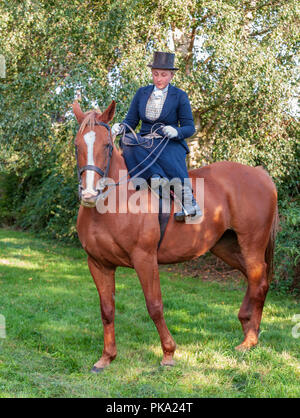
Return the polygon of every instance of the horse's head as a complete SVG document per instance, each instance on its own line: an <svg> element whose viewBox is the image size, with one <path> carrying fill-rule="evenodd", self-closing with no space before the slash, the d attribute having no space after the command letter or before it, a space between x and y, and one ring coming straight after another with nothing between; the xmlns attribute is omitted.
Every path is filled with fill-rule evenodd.
<svg viewBox="0 0 300 418"><path fill-rule="evenodd" d="M75 144L79 182L79 195L83 206L94 207L101 191L105 188L105 179L108 175L113 148L113 142L111 132L108 123L113 119L116 105L114 100L103 113L96 111L82 112L79 104L76 100L73 104L73 110L80 127L75 140Z"/></svg>

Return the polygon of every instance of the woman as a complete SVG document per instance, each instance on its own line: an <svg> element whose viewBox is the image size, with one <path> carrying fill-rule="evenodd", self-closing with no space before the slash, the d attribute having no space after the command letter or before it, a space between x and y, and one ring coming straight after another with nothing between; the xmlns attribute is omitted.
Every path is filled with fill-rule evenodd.
<svg viewBox="0 0 300 418"><path fill-rule="evenodd" d="M183 210L175 214L175 219L182 222L186 216L198 217L203 215L193 196L186 165L186 154L190 152L185 139L193 135L195 131L193 118L190 103L186 93L170 84L176 70L174 66L175 54L155 51L153 63L148 65L152 70L153 85L142 87L138 90L133 99L126 117L123 122L114 124L111 131L113 135L124 134L121 141L121 145L128 170L131 170L131 177L143 170L139 176L151 182L151 186L155 188L160 184L164 184L165 179L171 180L178 179L179 188L174 188L175 193L183 204ZM140 133L136 135L131 133L142 120ZM167 145L163 139L169 139ZM145 159L151 153L151 157Z"/></svg>

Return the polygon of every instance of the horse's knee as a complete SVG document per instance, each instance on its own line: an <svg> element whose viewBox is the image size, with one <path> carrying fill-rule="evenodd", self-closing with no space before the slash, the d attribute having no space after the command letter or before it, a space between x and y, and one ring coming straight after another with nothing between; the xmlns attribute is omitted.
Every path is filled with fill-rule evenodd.
<svg viewBox="0 0 300 418"><path fill-rule="evenodd" d="M250 289L249 300L255 302L261 302L263 303L265 299L269 288L269 284L266 278L263 278L262 280Z"/></svg>
<svg viewBox="0 0 300 418"><path fill-rule="evenodd" d="M269 284L267 280L268 279L265 279L261 282L260 287L260 292L263 296L267 296L266 295L269 289Z"/></svg>
<svg viewBox="0 0 300 418"><path fill-rule="evenodd" d="M114 308L112 307L101 307L101 313L103 325L108 325L114 322Z"/></svg>
<svg viewBox="0 0 300 418"><path fill-rule="evenodd" d="M250 299L252 295L253 296L255 297L261 294L263 295L266 294L269 288L269 284L267 278L266 269L267 271L267 266L265 262L252 262L251 265L247 265L247 274L248 282L250 290Z"/></svg>
<svg viewBox="0 0 300 418"><path fill-rule="evenodd" d="M147 308L150 316L153 321L156 321L162 318L163 314L163 306L162 302L147 302Z"/></svg>
<svg viewBox="0 0 300 418"><path fill-rule="evenodd" d="M240 322L242 322L249 321L251 317L251 312L249 310L245 310L241 309L238 314L238 318Z"/></svg>

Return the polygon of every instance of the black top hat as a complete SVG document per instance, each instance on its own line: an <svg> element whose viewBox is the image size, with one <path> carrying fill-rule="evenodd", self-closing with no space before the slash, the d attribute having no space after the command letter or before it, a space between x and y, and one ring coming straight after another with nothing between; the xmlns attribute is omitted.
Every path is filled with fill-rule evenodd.
<svg viewBox="0 0 300 418"><path fill-rule="evenodd" d="M178 68L174 68L174 64L175 54L171 53L161 52L154 52L153 60L153 64L148 64L148 66L154 69L176 70L178 70Z"/></svg>

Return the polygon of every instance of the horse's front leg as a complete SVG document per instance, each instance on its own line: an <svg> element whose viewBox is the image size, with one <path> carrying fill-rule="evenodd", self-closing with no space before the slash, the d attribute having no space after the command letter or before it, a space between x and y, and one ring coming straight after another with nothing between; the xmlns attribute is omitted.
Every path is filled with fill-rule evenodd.
<svg viewBox="0 0 300 418"><path fill-rule="evenodd" d="M116 348L114 327L115 305L115 268L109 268L96 264L92 258L88 257L88 265L98 291L100 299L101 314L102 318L104 335L104 346L102 355L99 361L95 363L93 368L91 371L96 373L102 370L114 360L117 354Z"/></svg>
<svg viewBox="0 0 300 418"><path fill-rule="evenodd" d="M163 313L163 305L161 293L160 283L157 260L157 254L152 255L143 251L137 251L134 256L133 263L143 289L147 307L149 314L157 329L160 337L163 353L163 359L160 365L167 366L171 366L174 364L173 357L176 347L176 345L166 325Z"/></svg>

